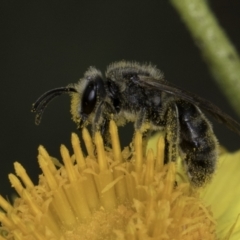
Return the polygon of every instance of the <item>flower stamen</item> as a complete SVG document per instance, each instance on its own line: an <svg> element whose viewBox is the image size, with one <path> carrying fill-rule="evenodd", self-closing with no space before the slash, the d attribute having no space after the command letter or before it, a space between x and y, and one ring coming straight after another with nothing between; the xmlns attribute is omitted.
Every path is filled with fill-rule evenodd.
<svg viewBox="0 0 240 240"><path fill-rule="evenodd" d="M112 145L112 150L104 147L103 139L98 131L94 137L94 144L88 131L83 129L83 137L87 150L88 156L84 157L77 135L72 133L72 143L74 155L72 156L64 145L61 145L60 150L64 164L58 168L44 148L40 145L38 159L40 167L43 173L40 177L38 186L34 186L31 180L24 169L19 163L15 163L15 171L23 183L13 174L9 175L10 180L20 197L16 199L12 206L0 196L0 205L6 213L0 213L0 220L2 224L2 229L8 232L6 239L59 239L101 240L160 239L189 239L193 240L204 239L216 239L214 222L211 214L198 197L197 193L192 189L189 183L176 183L177 172L176 163L172 162L164 165L164 138L160 137L157 144L157 151L156 156L151 148L145 156L142 135L139 131L135 133L133 148L126 148L121 152L116 124L111 120L110 125L110 133Z"/></svg>

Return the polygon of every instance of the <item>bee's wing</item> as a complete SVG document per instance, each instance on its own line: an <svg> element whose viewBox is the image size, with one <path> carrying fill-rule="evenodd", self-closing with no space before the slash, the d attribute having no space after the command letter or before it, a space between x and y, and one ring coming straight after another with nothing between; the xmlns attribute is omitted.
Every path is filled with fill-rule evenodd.
<svg viewBox="0 0 240 240"><path fill-rule="evenodd" d="M221 123L225 124L229 129L235 132L239 135L240 135L240 123L239 123L221 110L221 109L209 101L194 94L187 91L183 90L164 80L158 80L151 78L143 76L138 79L139 80L138 84L143 87L146 88L156 88L171 95L173 95L191 103L205 110L209 113L217 120Z"/></svg>

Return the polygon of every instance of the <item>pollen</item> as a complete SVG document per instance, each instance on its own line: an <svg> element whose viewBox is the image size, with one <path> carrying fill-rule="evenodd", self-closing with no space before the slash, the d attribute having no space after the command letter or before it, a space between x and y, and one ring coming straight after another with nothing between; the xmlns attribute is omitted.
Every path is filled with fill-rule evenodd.
<svg viewBox="0 0 240 240"><path fill-rule="evenodd" d="M56 160L40 145L39 149L38 162L43 174L39 176L39 185L34 185L21 164L15 163L15 174L9 174L9 179L19 196L12 205L4 198L0 196L0 206L4 211L0 212L1 230L0 239L30 240L34 239L49 240L69 239L80 240L153 240L168 239L185 240L216 239L216 225L210 210L202 202L197 191L192 188L189 183L181 183L176 180L177 171L175 162L164 164L164 140L162 136L158 139L156 155L151 148L146 153L141 133L136 131L132 145L121 150L118 134L118 129L113 121L110 122L111 149L104 146L102 137L98 131L92 139L86 128L82 132L87 154L83 153L79 139L76 134L72 134L72 155L63 144L60 148L63 164L56 164Z"/></svg>

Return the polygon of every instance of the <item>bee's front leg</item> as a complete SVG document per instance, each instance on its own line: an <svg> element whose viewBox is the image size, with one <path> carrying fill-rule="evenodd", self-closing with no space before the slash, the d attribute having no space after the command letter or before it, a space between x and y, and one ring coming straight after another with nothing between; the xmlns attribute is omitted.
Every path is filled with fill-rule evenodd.
<svg viewBox="0 0 240 240"><path fill-rule="evenodd" d="M92 134L94 138L95 133L98 131L101 133L103 139L104 145L109 145L111 140L110 139L109 127L110 119L110 114L106 104L102 103L104 104L99 104L99 105L96 110L95 113L94 117L92 121Z"/></svg>

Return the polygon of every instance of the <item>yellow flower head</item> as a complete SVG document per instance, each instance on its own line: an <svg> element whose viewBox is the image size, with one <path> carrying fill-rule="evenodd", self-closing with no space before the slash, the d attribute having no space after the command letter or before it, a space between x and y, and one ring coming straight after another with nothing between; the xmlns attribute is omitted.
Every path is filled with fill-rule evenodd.
<svg viewBox="0 0 240 240"><path fill-rule="evenodd" d="M204 203L196 189L191 188L189 183L176 182L177 171L175 163L163 164L164 154L164 140L160 137L157 144L156 154L149 148L145 157L141 134L136 131L134 139L133 149L127 148L121 151L116 125L111 121L110 130L112 149L105 148L100 134L96 133L93 144L87 129L83 129L83 137L88 155L84 157L76 134L72 134L72 145L74 154L71 156L63 144L60 149L64 165L62 165L49 155L44 148L40 146L38 160L43 173L39 179L39 184L35 186L23 168L19 163L15 163L16 176L9 173L10 180L20 197L15 200L13 207L4 198L0 197L0 205L5 212L0 213L2 235L0 239L13 239L17 240L34 239L44 240L50 239L113 240L151 240L170 239L183 240L218 239L216 235L216 222L209 208Z"/></svg>

